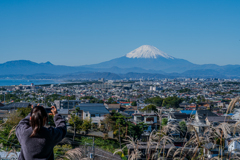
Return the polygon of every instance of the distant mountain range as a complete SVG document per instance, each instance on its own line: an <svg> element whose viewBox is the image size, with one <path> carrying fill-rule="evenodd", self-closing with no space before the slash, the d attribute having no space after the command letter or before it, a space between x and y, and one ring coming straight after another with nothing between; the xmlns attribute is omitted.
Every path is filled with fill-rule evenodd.
<svg viewBox="0 0 240 160"><path fill-rule="evenodd" d="M60 78L74 78L79 79L80 77L97 79L98 78L116 79L127 78L137 78L146 77L151 78L184 77L223 78L240 78L240 65L233 65L219 66L214 64L210 64L200 65L194 64L186 60L182 59L175 58L161 51L153 46L148 45L144 45L119 58L97 64L71 67L73 66L54 65L50 62L42 63L36 63L31 61L25 60L9 61L0 65L0 78L28 77L37 78L45 77Z"/></svg>

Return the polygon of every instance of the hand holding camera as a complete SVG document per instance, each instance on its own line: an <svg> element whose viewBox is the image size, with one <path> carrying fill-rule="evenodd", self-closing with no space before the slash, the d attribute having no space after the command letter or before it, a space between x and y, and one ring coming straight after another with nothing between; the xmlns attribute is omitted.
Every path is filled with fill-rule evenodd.
<svg viewBox="0 0 240 160"><path fill-rule="evenodd" d="M57 110L55 106L50 107L52 108L51 111L52 113L49 114L55 116L57 114Z"/></svg>

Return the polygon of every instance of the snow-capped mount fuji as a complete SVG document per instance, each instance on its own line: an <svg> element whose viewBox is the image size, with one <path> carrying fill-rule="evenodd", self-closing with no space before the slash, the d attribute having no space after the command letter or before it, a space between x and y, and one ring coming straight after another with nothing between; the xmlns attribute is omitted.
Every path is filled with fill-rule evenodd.
<svg viewBox="0 0 240 160"><path fill-rule="evenodd" d="M127 58L155 58L155 59L159 57L160 56L167 59L173 59L175 58L171 56L155 47L150 45L143 45L138 48L134 50L127 54L126 55Z"/></svg>
<svg viewBox="0 0 240 160"><path fill-rule="evenodd" d="M192 67L196 66L192 63L186 60L175 58L160 50L153 46L147 45L143 45L138 48L119 58L113 59L109 61L104 62L97 64L92 65L88 65L85 67L96 68L109 68L113 67L126 68L132 68L136 67L141 68L147 70L159 70L167 72L183 72L187 70L191 67Z"/></svg>

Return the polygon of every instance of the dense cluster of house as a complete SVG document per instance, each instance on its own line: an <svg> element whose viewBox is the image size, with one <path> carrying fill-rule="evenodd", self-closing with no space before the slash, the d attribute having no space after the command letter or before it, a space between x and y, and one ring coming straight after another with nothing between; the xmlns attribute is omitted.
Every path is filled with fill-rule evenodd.
<svg viewBox="0 0 240 160"><path fill-rule="evenodd" d="M131 106L131 103L122 102L117 104L105 104L87 103L83 103L78 100L70 100L65 104L66 100L60 101L60 100L55 102L58 109L58 112L63 115L67 121L70 117L72 112L76 107L80 107L79 116L82 120L87 119L91 119L95 126L99 126L99 125L105 117L108 114L114 110L129 118L132 123L134 124L145 123L148 127L142 134L142 141L146 141L151 132L158 129L160 125L159 121L159 117L157 113L152 111L140 111L145 106ZM187 123L191 123L192 128L190 129L194 129L201 135L211 125L216 126L222 123L235 124L236 120L232 119L233 114L224 114L210 109L210 104L203 103L203 104L197 106L206 106L204 107L197 107L193 104L188 104L184 102L181 105L181 110L167 109L163 109L163 107L157 107L158 110L162 110L161 118L167 118L169 124L176 124L182 121ZM239 138L240 130L235 130L231 128L231 133L225 143L225 151L228 153L240 153L240 143L236 139L237 136ZM0 116L1 120L6 121L10 113L18 108L30 107L32 104L25 102L19 102L15 103L11 103L6 105L0 104ZM174 145L177 147L182 147L186 143L187 139L179 133L171 133L174 138ZM213 157L219 154L216 147L206 153L209 157ZM142 152L144 152L144 148L148 147L146 142L141 142L141 147ZM46 110L50 113L50 108L46 106ZM221 112L225 111L226 108L221 108ZM130 150L132 149L129 144L128 149ZM144 153L142 157L144 160ZM170 147L170 145L166 147Z"/></svg>
<svg viewBox="0 0 240 160"><path fill-rule="evenodd" d="M237 97L240 93L240 83L238 80L216 79L190 79L192 78L184 79L177 79L149 80L123 80L115 81L102 79L97 82L90 81L73 85L43 85L41 86L29 85L7 86L1 87L0 95L11 94L15 94L21 98L22 102L14 102L14 100L5 101L2 97L0 105L0 120L6 121L10 112L18 108L25 107L29 107L33 102L38 103L42 103L41 105L46 106L46 110L50 113L50 109L46 104L55 104L59 112L67 121L76 107L80 107L80 111L78 115L82 120L87 119L91 119L94 126L98 126L106 116L114 110L128 118L134 124L144 123L148 126L142 135L142 141L147 140L149 135L153 130L157 130L160 126L158 113L151 111L140 111L147 105L144 101L148 98L157 97L165 98L175 96L187 100L176 106L171 106L165 109L163 105L156 108L162 112L161 117L167 119L169 124L176 124L183 121L190 124L199 134L203 134L206 129L211 125L216 126L223 122L233 125L237 121L232 117L237 115L226 114L230 99ZM231 128L231 133L225 143L225 147L226 152L236 153L240 152L240 143L234 139L239 136L240 131L233 132L234 128ZM64 100L46 101L46 97L56 94L62 96L75 96L75 100ZM175 138L174 145L180 147L185 144L186 138L180 134L172 133ZM214 148L209 152L205 153L212 157L218 154L218 150ZM91 103L91 99L86 99L82 97L93 97L98 100L101 100L102 103ZM112 98L118 104L107 104L108 98ZM143 141L141 145L143 154L146 143ZM135 101L137 102L137 106L130 105ZM128 146L129 150L131 150L131 146Z"/></svg>
<svg viewBox="0 0 240 160"><path fill-rule="evenodd" d="M76 83L76 85L57 84L47 85L42 85L35 86L34 84L30 85L4 86L0 88L0 95L8 93L15 93L19 91L25 93L31 93L20 98L25 100L29 99L33 99L41 103L45 103L45 99L48 95L57 94L64 96L66 95L75 95L76 99L81 99L81 97L92 96L100 100L107 101L111 97L118 101L137 101L141 104L147 98L158 96L162 98L170 97L175 95L180 98L184 98L197 99L198 96L203 96L206 100L213 101L229 100L235 97L239 94L240 88L239 84L239 80L231 79L212 79L186 78L188 79L180 78L176 79L148 80L115 80L117 81L110 80L106 80L102 79L98 81L87 81ZM86 104L90 101L86 99ZM31 94L35 92L35 95Z"/></svg>

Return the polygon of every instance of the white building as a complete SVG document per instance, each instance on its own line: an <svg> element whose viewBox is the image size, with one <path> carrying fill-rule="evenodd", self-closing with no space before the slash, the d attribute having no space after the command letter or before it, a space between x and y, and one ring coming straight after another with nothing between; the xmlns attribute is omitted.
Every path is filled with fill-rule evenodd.
<svg viewBox="0 0 240 160"><path fill-rule="evenodd" d="M235 140L233 140L233 142L232 140L228 146L228 151L234 154L237 153L239 153L240 151L240 142Z"/></svg>

